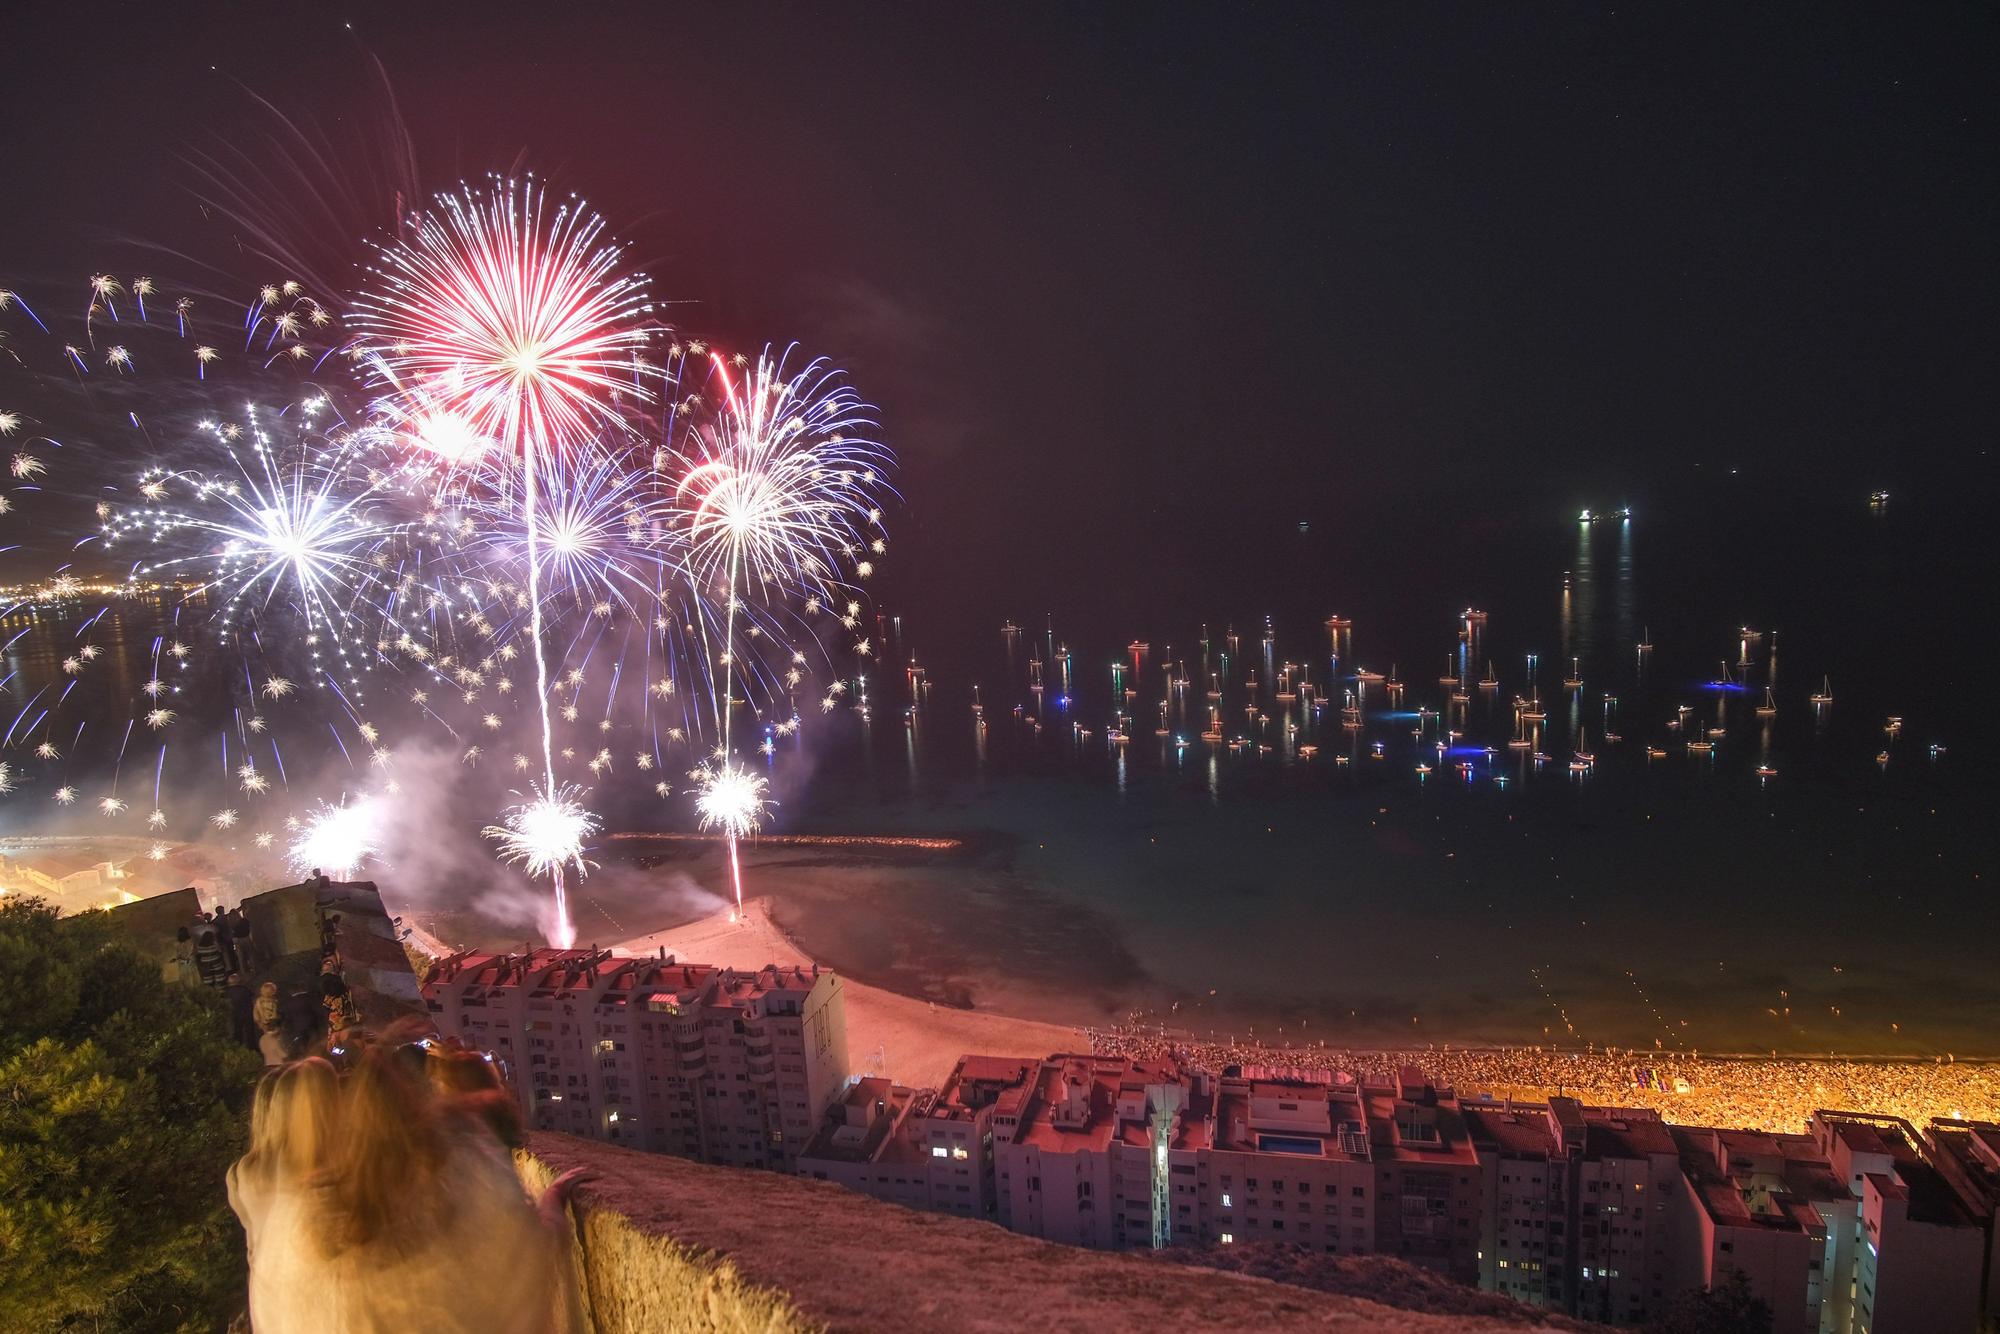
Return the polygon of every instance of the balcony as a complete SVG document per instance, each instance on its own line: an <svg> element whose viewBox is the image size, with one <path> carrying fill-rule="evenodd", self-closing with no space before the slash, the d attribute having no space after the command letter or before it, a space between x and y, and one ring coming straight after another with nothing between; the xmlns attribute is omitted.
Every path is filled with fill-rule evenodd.
<svg viewBox="0 0 2000 1334"><path fill-rule="evenodd" d="M1417 1314L1351 1296L1318 1292L1190 1264L1163 1264L1141 1255L1089 1251L1016 1235L988 1223L883 1204L835 1185L764 1171L729 1169L541 1131L518 1161L531 1190L571 1166L595 1173L572 1202L578 1326L600 1334L740 1330L788 1334L827 1330L1018 1330L1025 1310L1039 1327L1104 1330L1185 1328L1195 1312L1223 1312L1232 1327L1387 1334L1522 1334L1522 1319Z"/></svg>

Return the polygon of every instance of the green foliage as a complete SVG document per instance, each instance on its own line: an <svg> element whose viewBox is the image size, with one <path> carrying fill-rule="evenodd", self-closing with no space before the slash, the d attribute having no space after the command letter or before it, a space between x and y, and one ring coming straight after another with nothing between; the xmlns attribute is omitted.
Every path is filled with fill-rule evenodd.
<svg viewBox="0 0 2000 1334"><path fill-rule="evenodd" d="M1710 1289L1692 1289L1680 1295L1644 1327L1644 1334L1773 1334L1773 1314L1768 1304L1753 1293L1748 1278L1742 1270L1731 1269L1726 1277Z"/></svg>
<svg viewBox="0 0 2000 1334"><path fill-rule="evenodd" d="M211 991L162 982L158 964L119 942L101 913L63 919L37 901L0 900L0 1330L214 1330L226 1324L244 1289L244 1247L224 1195L226 1168L242 1148L245 1109L259 1063L230 1037L222 1003Z"/></svg>

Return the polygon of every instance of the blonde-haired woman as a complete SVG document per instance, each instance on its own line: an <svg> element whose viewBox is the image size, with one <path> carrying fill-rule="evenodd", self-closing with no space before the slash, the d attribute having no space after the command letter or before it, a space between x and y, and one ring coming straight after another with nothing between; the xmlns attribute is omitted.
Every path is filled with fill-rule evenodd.
<svg viewBox="0 0 2000 1334"><path fill-rule="evenodd" d="M340 1113L338 1079L329 1061L310 1058L269 1071L259 1083L253 1101L249 1149L227 1173L228 1198L245 1231L250 1266L249 1305L253 1330L285 1329L284 1304L299 1299L293 1291L302 1229L309 1225L308 1201L334 1150Z"/></svg>
<svg viewBox="0 0 2000 1334"><path fill-rule="evenodd" d="M554 1213L544 1213L528 1198L479 1101L439 1095L425 1078L422 1049L377 1045L365 1051L345 1080L342 1134L314 1203L319 1266L314 1309L283 1329L315 1334L404 1334L417 1328L437 1334L544 1334L561 1327L559 1266L566 1256L551 1225L571 1179L545 1201Z"/></svg>

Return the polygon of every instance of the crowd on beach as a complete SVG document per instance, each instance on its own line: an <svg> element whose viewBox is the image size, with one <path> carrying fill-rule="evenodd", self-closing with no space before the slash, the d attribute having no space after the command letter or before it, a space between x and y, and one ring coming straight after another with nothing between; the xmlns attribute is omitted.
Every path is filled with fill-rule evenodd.
<svg viewBox="0 0 2000 1334"><path fill-rule="evenodd" d="M1557 1093L1594 1105L1652 1108L1675 1123L1790 1132L1802 1131L1812 1110L1830 1108L1899 1116L1920 1128L1934 1117L2000 1121L2000 1063L1962 1061L1888 1061L1688 1055L1521 1046L1348 1050L1321 1044L1302 1046L1198 1040L1154 1026L1132 1023L1087 1030L1094 1052L1141 1058L1177 1057L1188 1065L1220 1072L1230 1066L1389 1073L1406 1064L1419 1065L1436 1084L1450 1086L1461 1100L1493 1099L1540 1100Z"/></svg>
<svg viewBox="0 0 2000 1334"><path fill-rule="evenodd" d="M573 1287L568 1278L564 1207L579 1174L565 1173L532 1199L516 1174L511 1154L524 1141L518 1106L487 1057L426 1035L421 1020L409 1020L370 1039L345 1036L324 1055L310 1055L266 1070L254 1094L248 1150L228 1173L228 1198L245 1231L249 1260L248 1322L251 1330L367 1334L414 1329L479 1331L483 1334L545 1334L577 1328Z"/></svg>

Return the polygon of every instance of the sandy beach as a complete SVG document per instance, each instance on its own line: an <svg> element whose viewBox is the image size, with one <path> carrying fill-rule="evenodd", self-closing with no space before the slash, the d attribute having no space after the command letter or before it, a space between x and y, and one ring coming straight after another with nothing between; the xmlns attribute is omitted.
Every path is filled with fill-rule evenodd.
<svg viewBox="0 0 2000 1334"><path fill-rule="evenodd" d="M1088 1048L1088 1039L1080 1029L913 998L846 977L849 1058L856 1073L886 1074L902 1083L920 1087L940 1084L961 1056L970 1053L1035 1056ZM741 921L727 909L685 924L623 941L613 947L622 954L667 953L681 959L754 970L767 964L808 965L814 962L773 920L771 901L760 897L747 902Z"/></svg>

